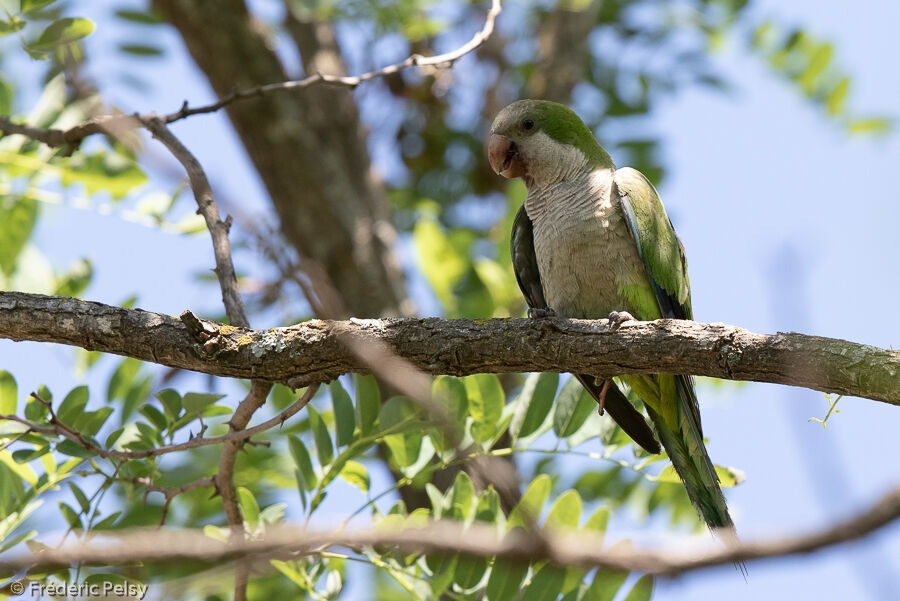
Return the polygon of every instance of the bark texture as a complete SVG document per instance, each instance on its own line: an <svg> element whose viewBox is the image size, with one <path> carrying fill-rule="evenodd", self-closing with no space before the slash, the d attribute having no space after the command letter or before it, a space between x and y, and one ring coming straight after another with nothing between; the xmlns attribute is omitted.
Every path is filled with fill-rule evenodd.
<svg viewBox="0 0 900 601"><path fill-rule="evenodd" d="M230 104L226 111L269 193L286 239L304 256L321 264L341 293L351 314L369 316L411 314L398 264L392 250L395 234L384 190L372 172L363 132L354 101L346 89L328 89L323 86L296 94L284 94L261 97L256 101ZM154 4L178 30L192 56L220 98L237 89L291 79L277 56L265 27L255 19L242 0L154 0ZM339 64L329 32L310 24L294 28L295 39L308 51L303 61L311 67Z"/></svg>
<svg viewBox="0 0 900 601"><path fill-rule="evenodd" d="M0 338L62 343L209 374L286 383L295 387L329 380L348 372L369 373L367 365L348 349L345 337L384 344L393 352L428 374L458 374L548 371L588 373L603 377L632 373L680 373L799 386L831 393L858 396L900 405L900 352L841 340L793 333L757 334L733 326L676 320L630 322L611 332L606 320L522 319L449 320L436 318L398 318L339 321L314 320L283 328L252 330L197 320L188 312L185 319L73 299L0 291Z"/></svg>

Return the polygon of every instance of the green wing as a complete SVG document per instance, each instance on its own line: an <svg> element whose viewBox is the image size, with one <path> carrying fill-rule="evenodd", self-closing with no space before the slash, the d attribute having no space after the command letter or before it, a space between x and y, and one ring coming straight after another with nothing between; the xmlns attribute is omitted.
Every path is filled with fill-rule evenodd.
<svg viewBox="0 0 900 601"><path fill-rule="evenodd" d="M645 266L648 278L655 292L659 305L661 316L666 318L693 319L690 298L690 288L684 249L677 236L656 190L643 174L633 168L622 168L615 172L615 186L630 230Z"/></svg>
<svg viewBox="0 0 900 601"><path fill-rule="evenodd" d="M656 425L659 436L695 507L711 528L733 528L715 470L703 443L699 409L692 378L684 375L637 376L624 378L644 400L651 418ZM655 189L642 173L630 168L623 168L615 172L615 188L628 226L646 269L646 274L655 294L660 316L666 318L693 319L685 253ZM646 320L649 315L638 315Z"/></svg>
<svg viewBox="0 0 900 601"><path fill-rule="evenodd" d="M622 168L615 172L615 190L618 195L629 228L645 266L647 276L657 299L661 317L679 319L693 319L690 297L690 287L684 248L677 236L656 189L643 174L632 168ZM693 379L689 376L675 376L675 384L679 397L688 403L699 431L702 436L699 407L694 388ZM640 320L647 316L638 316Z"/></svg>

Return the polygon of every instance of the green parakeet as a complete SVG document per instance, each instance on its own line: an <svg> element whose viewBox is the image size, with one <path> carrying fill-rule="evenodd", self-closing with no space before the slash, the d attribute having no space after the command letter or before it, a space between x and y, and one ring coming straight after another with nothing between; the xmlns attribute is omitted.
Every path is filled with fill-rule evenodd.
<svg viewBox="0 0 900 601"><path fill-rule="evenodd" d="M491 128L488 150L491 167L504 178L522 177L527 187L527 197L515 220L511 239L514 269L532 316L556 315L574 318L610 318L615 328L628 319L652 320L662 318L692 319L689 284L684 250L652 184L637 169L618 168L578 116L566 106L549 101L523 100L509 105L498 114ZM715 470L703 443L699 409L692 378L680 375L627 375L622 378L642 400L655 427L655 431L686 488L693 505L710 528L734 530ZM576 376L625 432L651 453L659 453L659 445L646 421L612 381L597 382L589 375Z"/></svg>

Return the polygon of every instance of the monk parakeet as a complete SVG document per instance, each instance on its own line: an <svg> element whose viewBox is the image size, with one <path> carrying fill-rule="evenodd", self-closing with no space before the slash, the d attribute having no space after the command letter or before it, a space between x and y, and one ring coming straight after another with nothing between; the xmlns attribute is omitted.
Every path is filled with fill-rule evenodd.
<svg viewBox="0 0 900 601"><path fill-rule="evenodd" d="M692 319L689 285L684 249L676 235L655 188L641 172L631 168L618 169L581 119L566 106L549 101L521 100L506 107L496 116L490 131L488 150L491 167L504 178L523 178L527 188L527 199L515 218L512 235L512 254L516 277L534 317L554 315L573 318L595 319L608 317L615 328L630 319L651 320L662 318ZM699 409L692 378L680 375L629 375L621 377L644 403L659 438L687 490L692 503L710 528L733 528L716 472L703 443ZM598 382L588 374L576 376L625 432L649 452L659 453L659 445L642 414L629 402L613 380Z"/></svg>

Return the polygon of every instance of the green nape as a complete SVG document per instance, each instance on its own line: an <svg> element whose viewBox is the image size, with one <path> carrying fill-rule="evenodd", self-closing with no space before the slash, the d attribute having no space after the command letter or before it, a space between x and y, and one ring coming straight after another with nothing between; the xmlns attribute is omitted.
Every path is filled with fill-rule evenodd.
<svg viewBox="0 0 900 601"><path fill-rule="evenodd" d="M572 145L579 149L587 158L591 167L598 168L614 168L615 166L610 156L598 142L590 129L573 110L562 104L549 100L521 100L514 104L521 104L526 111L535 115L540 126L547 135L558 142Z"/></svg>

